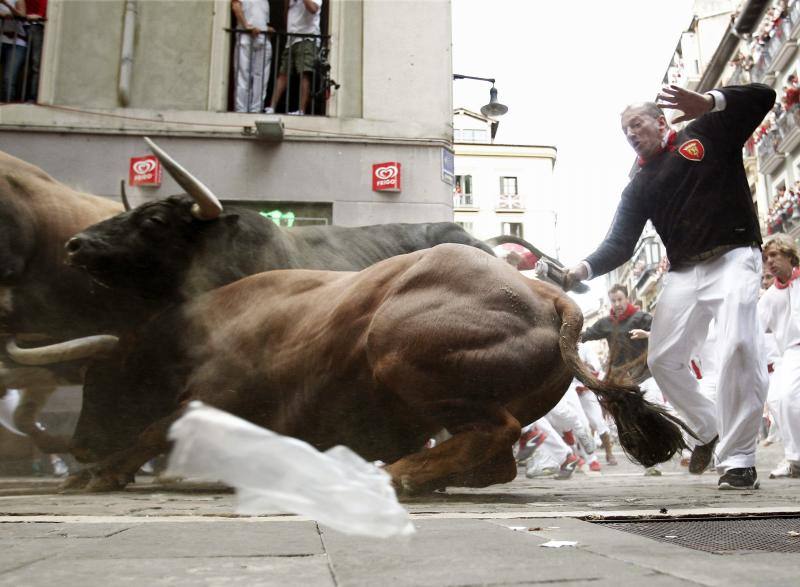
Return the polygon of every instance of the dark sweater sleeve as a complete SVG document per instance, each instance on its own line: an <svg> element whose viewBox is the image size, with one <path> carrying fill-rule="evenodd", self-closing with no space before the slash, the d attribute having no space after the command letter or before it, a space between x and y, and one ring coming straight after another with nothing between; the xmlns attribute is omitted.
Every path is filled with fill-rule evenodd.
<svg viewBox="0 0 800 587"><path fill-rule="evenodd" d="M608 336L608 330L604 327L605 319L601 318L588 328L581 334L581 340L586 341L590 341L603 339Z"/></svg>
<svg viewBox="0 0 800 587"><path fill-rule="evenodd" d="M636 197L636 177L624 190L610 228L604 240L594 252L585 258L592 269L593 276L598 276L606 273L621 265L630 259L640 235L648 218L648 213L640 199Z"/></svg>
<svg viewBox="0 0 800 587"><path fill-rule="evenodd" d="M724 110L704 115L691 123L690 125L696 132L720 139L720 144L728 144L733 149L740 149L769 112L775 103L776 95L775 91L766 85L754 83L749 85L724 87L717 89L725 96L726 106Z"/></svg>
<svg viewBox="0 0 800 587"><path fill-rule="evenodd" d="M652 320L652 315L642 311L638 321L637 329L638 328L649 332L651 330Z"/></svg>

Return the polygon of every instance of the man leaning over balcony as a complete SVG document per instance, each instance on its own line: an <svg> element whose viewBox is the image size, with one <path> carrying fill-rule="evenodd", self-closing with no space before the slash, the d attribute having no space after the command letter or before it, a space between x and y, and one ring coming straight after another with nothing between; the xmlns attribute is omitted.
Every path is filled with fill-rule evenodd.
<svg viewBox="0 0 800 587"><path fill-rule="evenodd" d="M638 157L639 171L624 190L608 235L595 251L567 272L565 286L609 271L629 260L646 221L650 218L665 246L672 265L663 285L649 338L648 366L666 399L679 411L700 438L693 460L710 462L714 446L720 489L754 489L759 487L755 467L756 441L767 388L767 373L761 350L763 344L756 313L762 266L759 225L742 160L742 146L774 104L776 92L763 84L727 87L701 94L675 86L663 88L656 103L630 104L621 114L621 128ZM718 332L718 385L717 406L697 391L697 380L687 367L692 353L704 341L711 318L716 320ZM660 107L683 111L674 121L693 121L679 132L671 129Z"/></svg>
<svg viewBox="0 0 800 587"><path fill-rule="evenodd" d="M235 63L236 80L235 97L235 112L261 112L264 108L272 59L272 47L267 33L275 31L269 25L270 9L268 0L232 0L232 7L237 23Z"/></svg>

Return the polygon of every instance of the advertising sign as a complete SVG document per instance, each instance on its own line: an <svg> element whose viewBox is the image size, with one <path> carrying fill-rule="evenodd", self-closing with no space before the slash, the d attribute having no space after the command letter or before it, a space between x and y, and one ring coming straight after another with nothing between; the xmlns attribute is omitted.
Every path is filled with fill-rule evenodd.
<svg viewBox="0 0 800 587"><path fill-rule="evenodd" d="M386 163L373 164L372 171L372 187L373 191L384 191L401 192L401 164L398 162L384 162Z"/></svg>
<svg viewBox="0 0 800 587"><path fill-rule="evenodd" d="M162 175L162 168L160 163L156 157L152 155L130 158L129 177L129 186L146 186L157 187L161 185Z"/></svg>

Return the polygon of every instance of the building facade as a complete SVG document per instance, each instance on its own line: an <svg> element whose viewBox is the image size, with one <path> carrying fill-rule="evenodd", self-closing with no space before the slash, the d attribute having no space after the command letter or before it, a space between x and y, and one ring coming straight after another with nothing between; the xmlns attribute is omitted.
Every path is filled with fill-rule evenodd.
<svg viewBox="0 0 800 587"><path fill-rule="evenodd" d="M464 109L456 109L453 117L454 131L455 177L453 192L454 220L479 239L486 239L502 234L514 235L529 241L548 255L558 258L558 245L556 231L558 218L556 212L553 174L557 152L554 146L500 144L491 142L491 127L494 121L480 114Z"/></svg>
<svg viewBox="0 0 800 587"><path fill-rule="evenodd" d="M371 0L325 0L322 13L324 57L316 63L333 85L315 88L313 117L232 112L234 21L229 0L103 0L50 0L45 33L37 103L6 103L0 106L0 149L38 165L58 179L74 187L108 197L118 197L121 179L128 177L131 158L148 154L142 136L150 136L224 200L247 203L265 210L317 222L354 225L396 221L439 221L452 219L451 150L452 122L451 3L419 0L400 3ZM372 166L385 162L400 163L401 191L375 191ZM127 187L132 205L183 191L167 176L159 187ZM275 29L283 28L275 15L282 10L282 0L270 0ZM272 59L277 65L280 46Z"/></svg>

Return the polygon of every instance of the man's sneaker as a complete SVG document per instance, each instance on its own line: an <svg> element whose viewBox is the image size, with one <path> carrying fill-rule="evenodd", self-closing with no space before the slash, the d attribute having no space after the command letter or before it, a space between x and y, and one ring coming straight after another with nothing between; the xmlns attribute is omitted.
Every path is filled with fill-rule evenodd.
<svg viewBox="0 0 800 587"><path fill-rule="evenodd" d="M555 467L548 466L543 468L529 467L526 470L526 477L531 479L539 477L549 477L557 474L560 471Z"/></svg>
<svg viewBox="0 0 800 587"><path fill-rule="evenodd" d="M662 474L661 470L654 466L655 467L649 467L645 469L643 474L646 476L662 476Z"/></svg>
<svg viewBox="0 0 800 587"><path fill-rule="evenodd" d="M264 108L264 113L267 114L274 114L275 112L274 108L268 106Z"/></svg>
<svg viewBox="0 0 800 587"><path fill-rule="evenodd" d="M569 479L572 475L576 468L578 464L578 458L574 455L571 454L566 458L564 462L561 466L559 472L555 475L555 479L564 480Z"/></svg>
<svg viewBox="0 0 800 587"><path fill-rule="evenodd" d="M723 490L749 490L758 489L759 483L755 467L748 467L746 468L732 468L725 472L720 478L718 482L718 489Z"/></svg>
<svg viewBox="0 0 800 587"><path fill-rule="evenodd" d="M523 432L518 443L518 448L516 456L517 462L522 462L528 459L533 454L546 438L547 434L534 425L528 430Z"/></svg>
<svg viewBox="0 0 800 587"><path fill-rule="evenodd" d="M778 467L770 472L769 477L770 479L781 478L800 478L800 467L786 460L784 460Z"/></svg>
<svg viewBox="0 0 800 587"><path fill-rule="evenodd" d="M590 463L589 468L591 471L596 472L600 472L601 470L601 466L599 461L595 460Z"/></svg>
<svg viewBox="0 0 800 587"><path fill-rule="evenodd" d="M719 437L715 436L708 444L702 445L697 445L692 452L688 467L690 473L700 475L708 468L711 463L715 446Z"/></svg>
<svg viewBox="0 0 800 587"><path fill-rule="evenodd" d="M607 465L612 466L617 466L618 462L616 458L612 455L607 455L606 457L606 461Z"/></svg>
<svg viewBox="0 0 800 587"><path fill-rule="evenodd" d="M301 110L295 110L297 111L292 111L287 113L288 115L293 116L304 116L305 114L305 112Z"/></svg>

